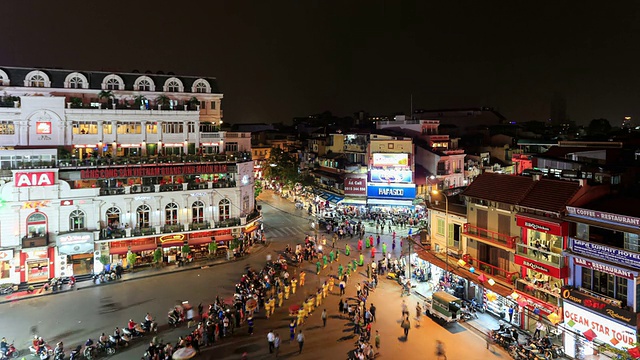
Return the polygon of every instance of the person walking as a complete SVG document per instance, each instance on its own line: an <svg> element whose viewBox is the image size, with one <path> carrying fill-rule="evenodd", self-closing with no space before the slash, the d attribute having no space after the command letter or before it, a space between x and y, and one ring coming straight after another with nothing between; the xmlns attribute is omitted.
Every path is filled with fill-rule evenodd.
<svg viewBox="0 0 640 360"><path fill-rule="evenodd" d="M369 311L370 311L372 317L372 321L375 322L376 322L376 308L373 303L371 303Z"/></svg>
<svg viewBox="0 0 640 360"><path fill-rule="evenodd" d="M299 346L299 354L301 354L303 347L305 339L305 337L302 332L302 330L299 330L297 337L297 341Z"/></svg>
<svg viewBox="0 0 640 360"><path fill-rule="evenodd" d="M416 327L420 327L421 323L420 324L422 313L422 309L419 303L419 301L416 306Z"/></svg>
<svg viewBox="0 0 640 360"><path fill-rule="evenodd" d="M380 353L380 337L379 332L380 331L376 330L375 341L376 355L379 355Z"/></svg>
<svg viewBox="0 0 640 360"><path fill-rule="evenodd" d="M541 334L541 332L544 328L544 325L540 319L539 319L536 324L536 329L533 335L534 338L539 338Z"/></svg>
<svg viewBox="0 0 640 360"><path fill-rule="evenodd" d="M281 340L278 333L275 333L274 344L275 357L278 357L280 345L281 344Z"/></svg>
<svg viewBox="0 0 640 360"><path fill-rule="evenodd" d="M270 330L267 335L268 346L269 348L269 353L273 353L274 349L275 334L274 334L273 330Z"/></svg>
<svg viewBox="0 0 640 360"><path fill-rule="evenodd" d="M405 315L402 321L401 325L402 329L403 327L405 340L408 338L408 334L411 327L409 317Z"/></svg>
<svg viewBox="0 0 640 360"><path fill-rule="evenodd" d="M323 309L322 313L321 314L321 318L323 323L323 327L326 327L327 317L327 313L326 309Z"/></svg>
<svg viewBox="0 0 640 360"><path fill-rule="evenodd" d="M444 348L444 344L442 341L438 340L436 340L436 353L437 359L442 359L446 360L447 359Z"/></svg>

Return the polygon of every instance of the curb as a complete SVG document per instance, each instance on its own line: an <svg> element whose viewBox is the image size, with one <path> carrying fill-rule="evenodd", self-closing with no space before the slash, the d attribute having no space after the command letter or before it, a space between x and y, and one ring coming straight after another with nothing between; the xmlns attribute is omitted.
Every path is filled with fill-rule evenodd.
<svg viewBox="0 0 640 360"><path fill-rule="evenodd" d="M238 260L233 261L225 261L215 262L187 268L177 268L176 270L156 273L152 273L134 277L135 278L125 279L117 281L113 281L102 284L93 284L88 286L78 287L71 289L53 292L49 292L38 295L15 298L16 299L6 299L0 300L0 304L12 303L49 296L75 291L79 291L88 288L92 288L117 284L134 281L142 279L156 277L164 275L196 270L200 270L234 262ZM261 253L271 246L271 241L267 241L267 243L254 252L253 252L246 257L240 259L247 259L253 256Z"/></svg>

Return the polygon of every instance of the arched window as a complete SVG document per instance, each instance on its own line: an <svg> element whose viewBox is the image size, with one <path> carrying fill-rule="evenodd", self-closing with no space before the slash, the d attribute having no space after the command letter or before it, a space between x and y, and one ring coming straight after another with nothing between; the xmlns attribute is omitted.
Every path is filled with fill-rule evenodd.
<svg viewBox="0 0 640 360"><path fill-rule="evenodd" d="M230 208L231 202L227 199L222 199L219 203L219 221L223 221L229 219L230 217Z"/></svg>
<svg viewBox="0 0 640 360"><path fill-rule="evenodd" d="M0 69L0 85L6 86L10 85L10 80L7 74L7 73Z"/></svg>
<svg viewBox="0 0 640 360"><path fill-rule="evenodd" d="M203 223L204 221L204 210L205 204L201 201L195 201L192 205L192 219L193 223Z"/></svg>
<svg viewBox="0 0 640 360"><path fill-rule="evenodd" d="M88 88L88 79L82 74L78 72L74 72L66 76L64 85L66 88L79 89L84 89Z"/></svg>
<svg viewBox="0 0 640 360"><path fill-rule="evenodd" d="M41 71L32 71L25 76L25 86L30 87L50 87L51 85L48 75Z"/></svg>
<svg viewBox="0 0 640 360"><path fill-rule="evenodd" d="M44 237L47 231L47 218L43 213L39 212L35 212L28 216L26 221L27 229L27 235L29 238Z"/></svg>
<svg viewBox="0 0 640 360"><path fill-rule="evenodd" d="M184 87L182 82L178 79L174 77L173 77L166 80L164 86L164 91L169 92L182 92L184 91Z"/></svg>
<svg viewBox="0 0 640 360"><path fill-rule="evenodd" d="M145 204L146 205L140 205L137 209L137 219L136 223L138 228L149 228L150 226L150 216L151 210L149 206Z"/></svg>
<svg viewBox="0 0 640 360"><path fill-rule="evenodd" d="M203 79L197 79L193 84L192 88L192 92L199 93L209 93L211 92L211 88L209 82Z"/></svg>
<svg viewBox="0 0 640 360"><path fill-rule="evenodd" d="M179 206L175 203L170 203L165 206L165 224L168 225L174 225L178 223L178 212Z"/></svg>
<svg viewBox="0 0 640 360"><path fill-rule="evenodd" d="M76 230L85 229L86 228L85 223L86 225L86 217L84 212L80 210L75 210L71 212L70 217L70 224L69 229L72 231Z"/></svg>
<svg viewBox="0 0 640 360"><path fill-rule="evenodd" d="M120 224L120 214L121 214L120 210L116 207L112 207L108 209L107 209L106 213L107 225L111 227L118 227Z"/></svg>
<svg viewBox="0 0 640 360"><path fill-rule="evenodd" d="M134 90L143 91L155 91L155 85L153 81L150 77L146 76L139 76L134 83Z"/></svg>
<svg viewBox="0 0 640 360"><path fill-rule="evenodd" d="M124 82L121 77L115 74L110 74L103 79L102 88L104 90L124 90Z"/></svg>

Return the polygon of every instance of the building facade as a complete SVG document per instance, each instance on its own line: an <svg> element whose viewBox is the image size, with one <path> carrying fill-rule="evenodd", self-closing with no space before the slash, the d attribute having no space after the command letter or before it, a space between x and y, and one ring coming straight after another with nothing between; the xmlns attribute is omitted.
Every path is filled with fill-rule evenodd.
<svg viewBox="0 0 640 360"><path fill-rule="evenodd" d="M190 245L193 257L204 256L207 245L214 240L224 247L233 239L256 231L259 214L255 209L250 134L218 131L221 118L220 102L222 98L213 79L206 79L168 75L117 74L3 67L0 71L0 92L4 94L0 108L0 191L3 205L0 209L0 283L38 283L54 277L89 274L101 271L104 264L127 262L125 255L130 251L138 255L135 263L150 263L156 248L162 248L165 262L175 260L183 245Z"/></svg>

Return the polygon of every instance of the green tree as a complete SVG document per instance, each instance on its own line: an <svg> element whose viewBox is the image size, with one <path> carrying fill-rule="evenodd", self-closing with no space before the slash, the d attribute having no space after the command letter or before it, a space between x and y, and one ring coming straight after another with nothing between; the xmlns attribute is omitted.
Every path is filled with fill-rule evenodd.
<svg viewBox="0 0 640 360"><path fill-rule="evenodd" d="M279 148L273 148L267 161L268 165L265 170L265 176L272 180L277 180L286 184L288 186L300 181L301 177L299 171L299 161L295 157Z"/></svg>
<svg viewBox="0 0 640 360"><path fill-rule="evenodd" d="M135 262L136 262L137 256L135 253L133 253L129 250L127 254L127 260L129 268L133 270Z"/></svg>
<svg viewBox="0 0 640 360"><path fill-rule="evenodd" d="M611 125L607 119L600 118L591 120L587 128L587 134L590 136L602 137L608 135L611 130Z"/></svg>
<svg viewBox="0 0 640 360"><path fill-rule="evenodd" d="M188 244L184 244L181 249L184 256L185 256L190 253L190 246Z"/></svg>
<svg viewBox="0 0 640 360"><path fill-rule="evenodd" d="M110 90L101 90L98 95L98 99L102 100L106 100L107 104L110 106L115 99L115 96L113 92Z"/></svg>
<svg viewBox="0 0 640 360"><path fill-rule="evenodd" d="M216 241L212 241L212 242L208 244L208 250L210 255L215 255L217 251L218 247L218 245Z"/></svg>
<svg viewBox="0 0 640 360"><path fill-rule="evenodd" d="M161 248L156 248L153 255L153 260L155 264L161 263L163 259L163 255L162 250Z"/></svg>
<svg viewBox="0 0 640 360"><path fill-rule="evenodd" d="M262 182L259 180L255 180L254 185L254 195L256 199L259 195L260 195L263 190Z"/></svg>
<svg viewBox="0 0 640 360"><path fill-rule="evenodd" d="M108 255L103 255L105 254L101 255L99 259L100 263L104 266L108 264L110 261L110 259Z"/></svg>
<svg viewBox="0 0 640 360"><path fill-rule="evenodd" d="M234 250L239 247L240 243L240 241L237 236L234 235L234 237L232 241L231 241L229 246L231 250Z"/></svg>

